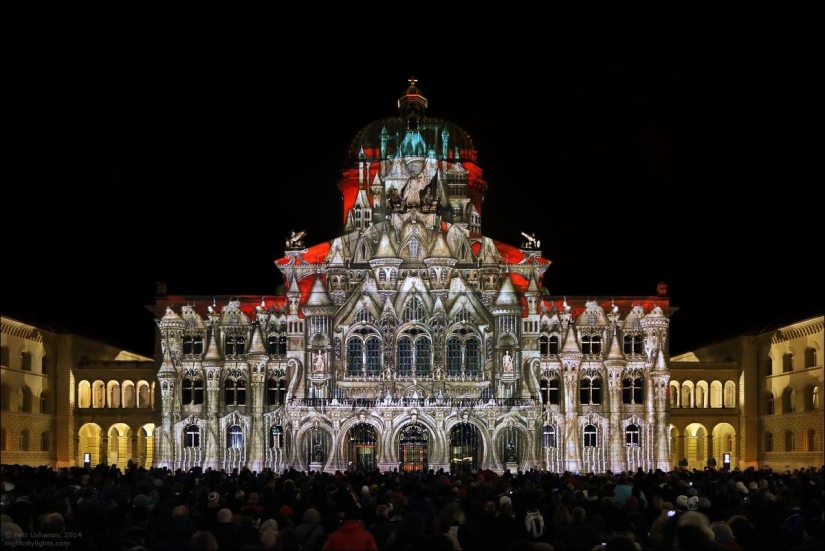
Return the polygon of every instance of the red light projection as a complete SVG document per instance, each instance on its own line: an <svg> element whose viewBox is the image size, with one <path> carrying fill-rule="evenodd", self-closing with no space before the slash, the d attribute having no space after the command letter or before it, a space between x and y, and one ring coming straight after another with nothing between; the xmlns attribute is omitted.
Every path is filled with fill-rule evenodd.
<svg viewBox="0 0 825 551"><path fill-rule="evenodd" d="M622 320L636 306L641 306L645 313L649 313L657 306L662 309L663 313L667 316L671 315L674 310L670 306L670 300L666 297L659 297L646 299L620 297L607 300L596 301L605 312L610 312L614 305L619 309ZM562 296L545 299L542 302L550 309L555 305L558 310L562 311L562 304L566 301L571 310L574 319L578 318L586 309L586 303L592 299L581 297L566 297Z"/></svg>
<svg viewBox="0 0 825 551"><path fill-rule="evenodd" d="M279 258L274 262L278 265L285 265L291 262L297 265L308 265L323 262L330 251L331 246L330 242L323 242L307 248L306 251L301 254L294 254Z"/></svg>
<svg viewBox="0 0 825 551"><path fill-rule="evenodd" d="M342 170L342 177L339 181L338 188L342 196L343 204L342 221L346 225L349 213L354 208L359 191L363 189L369 197L370 207L374 208L375 197L372 192L372 184L378 176L381 168L381 162L363 163L361 169L367 169L362 182L360 176L360 170L356 168ZM488 184L481 176L483 170L469 162L462 165L468 171L467 184L467 192L470 202L478 213L482 214L482 200ZM442 172L449 166L451 161L447 160L440 163Z"/></svg>

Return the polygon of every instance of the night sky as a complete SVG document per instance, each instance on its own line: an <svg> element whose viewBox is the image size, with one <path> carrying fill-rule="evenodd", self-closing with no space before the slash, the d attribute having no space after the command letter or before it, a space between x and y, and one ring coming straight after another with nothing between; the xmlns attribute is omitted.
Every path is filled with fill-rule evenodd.
<svg viewBox="0 0 825 551"><path fill-rule="evenodd" d="M307 246L342 234L342 204L337 187L347 148L357 131L375 119L398 115L396 103L412 75L429 101L428 115L455 122L471 135L488 188L483 209L483 234L517 246L523 231L536 233L551 264L544 281L552 295L586 296L601 300L627 295L654 295L658 281L667 282L672 304L680 309L671 320L671 353L823 313L821 203L809 165L813 146L800 130L811 92L795 85L805 64L771 36L746 33L742 25L686 34L671 30L579 37L488 56L470 51L434 54L429 47L376 58L344 48L321 57L226 45L162 48L126 47L63 66L62 78L38 77L61 89L39 108L19 137L25 153L13 161L26 165L25 178L4 192L5 240L1 311L29 319L62 323L140 353L152 354L155 323L144 306L153 300L156 280L167 282L169 294L272 296L282 282L273 262L283 256L284 238L290 230L307 230ZM24 222L9 222L12 212Z"/></svg>

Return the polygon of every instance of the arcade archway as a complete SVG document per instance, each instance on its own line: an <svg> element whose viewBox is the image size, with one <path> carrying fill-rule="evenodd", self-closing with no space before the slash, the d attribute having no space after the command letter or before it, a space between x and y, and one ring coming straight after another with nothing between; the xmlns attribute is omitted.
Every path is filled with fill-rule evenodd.
<svg viewBox="0 0 825 551"><path fill-rule="evenodd" d="M457 424L450 430L449 443L450 473L469 473L478 468L481 462L480 445L481 438L477 427L471 423L465 421Z"/></svg>
<svg viewBox="0 0 825 551"><path fill-rule="evenodd" d="M428 430L424 425L417 421L414 421L403 427L399 436L398 449L399 470L406 472L426 471L428 467L429 456L430 434Z"/></svg>
<svg viewBox="0 0 825 551"><path fill-rule="evenodd" d="M347 460L349 465L356 470L369 471L374 470L377 466L378 449L377 442L378 441L376 429L371 424L364 422L359 422L348 431Z"/></svg>

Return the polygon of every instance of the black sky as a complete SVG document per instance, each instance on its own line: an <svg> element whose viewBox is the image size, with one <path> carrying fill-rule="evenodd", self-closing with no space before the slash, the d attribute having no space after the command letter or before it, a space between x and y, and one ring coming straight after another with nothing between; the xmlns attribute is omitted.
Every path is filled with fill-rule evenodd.
<svg viewBox="0 0 825 551"><path fill-rule="evenodd" d="M822 204L807 165L812 146L798 129L807 112L806 93L796 86L803 61L787 57L788 47L772 36L721 24L718 29L579 35L509 51L403 54L376 61L369 55L329 50L326 56L233 46L223 42L193 48L180 41L170 48L135 45L61 61L60 77L36 76L56 90L20 134L24 180L6 192L5 211L22 217L20 226L5 225L7 245L19 248L5 263L0 310L37 319L64 321L140 353L151 354L154 322L144 305L153 299L156 281L166 281L170 294L229 295L273 295L282 280L272 262L283 255L284 236L292 229L306 229L309 246L341 234L341 200L336 187L348 145L358 130L375 119L397 115L396 101L413 74L429 102L428 115L453 121L471 134L489 188L483 208L483 233L517 246L521 231L536 232L552 264L544 279L552 295L583 295L606 300L613 296L654 294L658 281L667 281L672 304L680 308L671 321L672 352L824 312L820 269Z"/></svg>

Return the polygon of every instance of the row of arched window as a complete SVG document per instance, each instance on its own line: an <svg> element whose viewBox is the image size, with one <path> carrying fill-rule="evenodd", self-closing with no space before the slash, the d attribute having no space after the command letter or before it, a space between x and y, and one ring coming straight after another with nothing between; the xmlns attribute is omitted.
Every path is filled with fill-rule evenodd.
<svg viewBox="0 0 825 551"><path fill-rule="evenodd" d="M244 448L244 437L243 428L237 424L233 424L226 429L226 447L231 448ZM195 424L191 424L186 426L183 433L184 447L191 448L196 448L201 447L201 428ZM283 447L284 439L283 427L279 425L272 425L268 432L268 448L278 448Z"/></svg>
<svg viewBox="0 0 825 551"><path fill-rule="evenodd" d="M247 383L244 377L227 377L224 382L223 389L223 405L247 405ZM181 405L202 405L204 401L204 383L203 378L196 376L185 376L181 385ZM284 405L285 401L287 388L286 379L270 377L267 381L264 399L266 406Z"/></svg>
<svg viewBox="0 0 825 551"><path fill-rule="evenodd" d="M19 362L15 365L12 365L11 360L11 355L8 347L4 345L5 346L0 347L0 365L7 367L24 371L33 372L34 368L33 357L31 353L25 350L21 352L17 358ZM52 363L51 359L47 357L43 357L41 361L41 374L46 375L50 373L50 367Z"/></svg>
<svg viewBox="0 0 825 551"><path fill-rule="evenodd" d="M763 438L764 452L770 452L781 451L786 452L801 451L812 452L817 451L816 440L817 431L814 429L808 429L805 434L804 449L797 450L797 441L795 433L790 430L785 431L782 440L782 447L780 450L775 441L773 433L769 432L765 432Z"/></svg>
<svg viewBox="0 0 825 551"><path fill-rule="evenodd" d="M182 353L186 356L199 356L203 355L204 351L205 336L201 334L188 334L183 336L182 341ZM266 353L272 356L285 356L287 352L287 338L285 334L268 334L266 341ZM243 355L246 351L246 337L242 335L230 334L225 337L224 344L224 351L225 355L230 356Z"/></svg>
<svg viewBox="0 0 825 551"><path fill-rule="evenodd" d="M240 425L234 424L226 428L226 448L244 448L244 436L243 429ZM183 433L184 447L201 447L201 428L195 424L186 425ZM542 447L547 448L556 448L558 444L558 431L556 426L551 424L544 424L542 432ZM598 428L592 424L588 424L583 428L582 439L584 447L599 447ZM284 435L282 425L272 425L268 432L268 448L283 447ZM638 447L640 443L640 428L635 424L629 424L625 430L625 447Z"/></svg>
<svg viewBox="0 0 825 551"><path fill-rule="evenodd" d="M589 335L585 334L580 337L581 352L586 355L601 355L603 351L603 343L601 335ZM547 356L558 355L561 349L561 339L559 335L554 335L542 334L539 340L541 356ZM643 352L643 341L642 334L625 334L622 339L623 345L623 351L625 355L641 355Z"/></svg>
<svg viewBox="0 0 825 551"><path fill-rule="evenodd" d="M598 405L602 403L602 379L598 376L582 376L579 385L579 403L585 405ZM622 381L622 403L628 405L636 405L643 404L645 395L644 390L645 382L642 377L625 377ZM552 377L548 379L542 379L540 386L541 400L543 404L559 405L561 401L561 386L559 377Z"/></svg>
<svg viewBox="0 0 825 551"><path fill-rule="evenodd" d="M12 439L8 437L6 428L0 428L0 451L51 451L51 435L49 431L44 431L40 433L39 449L32 449L31 434L30 429L23 429L17 432Z"/></svg>
<svg viewBox="0 0 825 551"><path fill-rule="evenodd" d="M813 385L809 385L800 393L790 387L786 387L777 398L772 391L766 392L765 397L763 414L769 415L795 413L799 411L803 412L816 411L821 410L821 392L819 386Z"/></svg>
<svg viewBox="0 0 825 551"><path fill-rule="evenodd" d="M40 396L35 396L32 391L28 386L24 385L14 391L4 382L0 387L0 408L4 411L17 411L27 413L35 413L48 414L52 413L52 409L50 397L47 391L41 391ZM12 397L16 398L16 401L12 401Z"/></svg>
<svg viewBox="0 0 825 551"><path fill-rule="evenodd" d="M737 407L737 387L735 382L731 381L721 382L717 380L709 384L705 381L679 381L671 380L669 388L669 399L671 408L732 408Z"/></svg>
<svg viewBox="0 0 825 551"><path fill-rule="evenodd" d="M91 382L83 380L78 383L78 390L77 403L79 408L154 408L154 381L150 382L141 380L136 383L128 380L124 381L113 380L106 383L101 380Z"/></svg>
<svg viewBox="0 0 825 551"><path fill-rule="evenodd" d="M346 376L380 376L382 369L383 346L377 330L369 325L355 329L349 336L346 343ZM432 341L428 331L414 327L406 330L397 337L395 347L397 376L401 377L428 376L432 374ZM484 361L484 351L480 336L465 329L447 338L445 345L445 367L448 376L458 376L463 375L473 377L481 374ZM410 301L402 314L404 321L417 321L422 314L423 305L418 301ZM362 310L356 317L359 321L372 322L372 317L367 310Z"/></svg>
<svg viewBox="0 0 825 551"><path fill-rule="evenodd" d="M815 367L818 365L818 354L816 348L812 347L806 347L804 354L804 369ZM795 358L793 352L786 352L781 358L781 373L788 373L794 371L795 365ZM780 372L777 369L772 371L776 374Z"/></svg>
<svg viewBox="0 0 825 551"><path fill-rule="evenodd" d="M545 448L555 448L558 446L557 429L554 425L544 424L542 434L542 446ZM584 427L582 435L584 447L598 447L598 430L594 424L589 424ZM625 430L625 447L638 447L640 444L640 428L635 424L629 424Z"/></svg>

